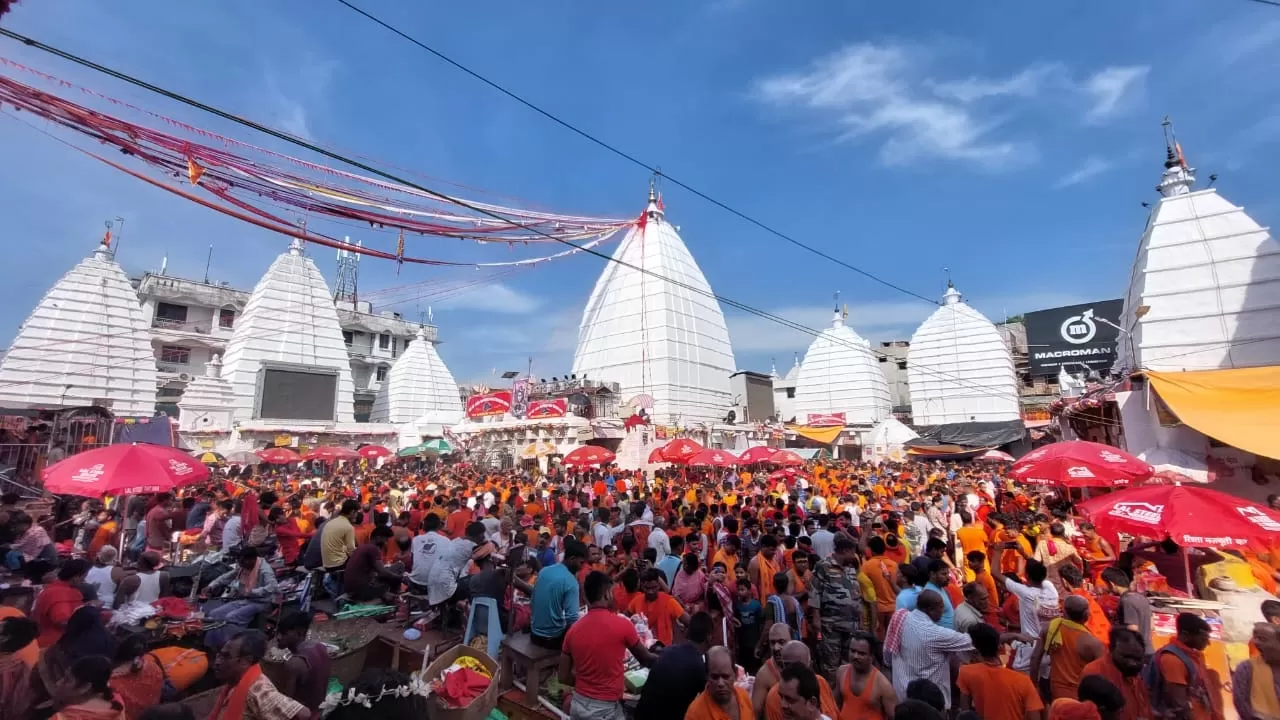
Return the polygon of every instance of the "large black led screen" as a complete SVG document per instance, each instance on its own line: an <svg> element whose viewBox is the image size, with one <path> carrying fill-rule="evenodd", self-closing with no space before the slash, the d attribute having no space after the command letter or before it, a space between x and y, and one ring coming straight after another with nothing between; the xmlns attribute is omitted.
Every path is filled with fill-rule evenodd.
<svg viewBox="0 0 1280 720"><path fill-rule="evenodd" d="M258 405L258 419L332 421L335 417L335 405L337 373L297 371L278 369L265 369L263 373Z"/></svg>

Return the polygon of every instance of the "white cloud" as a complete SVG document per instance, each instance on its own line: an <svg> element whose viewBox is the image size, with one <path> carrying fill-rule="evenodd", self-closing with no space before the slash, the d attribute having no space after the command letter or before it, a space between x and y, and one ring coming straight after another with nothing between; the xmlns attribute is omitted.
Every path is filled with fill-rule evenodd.
<svg viewBox="0 0 1280 720"><path fill-rule="evenodd" d="M1145 80L1150 70L1149 66L1112 66L1097 72L1087 79L1081 88L1091 102L1085 116L1086 121L1095 124L1109 119L1132 104L1144 89Z"/></svg>
<svg viewBox="0 0 1280 720"><path fill-rule="evenodd" d="M937 96L967 103L990 98L1011 96L1016 97L1035 97L1046 84L1060 84L1065 75L1065 68L1059 63L1033 65L1005 79L995 79L972 76L961 81L938 82L930 81L930 85Z"/></svg>
<svg viewBox="0 0 1280 720"><path fill-rule="evenodd" d="M999 122L979 119L972 108L956 99L956 95L974 96L991 92L992 88L948 86L949 96L932 94L928 86L938 84L918 78L922 63L918 53L904 46L861 44L850 45L813 63L806 71L773 75L756 82L754 94L759 101L780 108L804 107L825 115L842 129L840 138L846 140L874 134L883 137L880 158L886 165L898 165L931 158L960 160L990 167L1007 166L1033 157L1034 150L1024 143L989 139L990 132Z"/></svg>
<svg viewBox="0 0 1280 720"><path fill-rule="evenodd" d="M1080 165L1057 181L1053 187L1060 189L1079 184L1107 171L1113 167L1113 163L1098 156L1088 156Z"/></svg>
<svg viewBox="0 0 1280 720"><path fill-rule="evenodd" d="M1128 108L1140 94L1149 68L1144 66L1108 67L1078 82L1062 63L1036 63L1003 77L932 78L927 53L911 46L857 43L814 61L804 70L776 74L759 79L752 88L755 100L784 112L807 111L821 121L836 126L840 141L876 137L880 142L880 161L887 165L900 165L936 158L964 161L996 170L1024 164L1036 159L1036 149L1030 140L1011 136L1006 122L1017 114L1012 101L1050 95L1055 100L1080 109L1086 122L1099 123Z"/></svg>
<svg viewBox="0 0 1280 720"><path fill-rule="evenodd" d="M1262 22L1251 21L1246 23L1231 21L1219 25L1204 36L1202 54L1210 58L1216 58L1219 65L1225 68L1253 58L1257 54L1273 50L1276 45L1280 45L1280 18Z"/></svg>
<svg viewBox="0 0 1280 720"><path fill-rule="evenodd" d="M434 309L466 310L507 314L531 314L541 307L542 299L502 283L494 283L485 285L471 286L433 304Z"/></svg>

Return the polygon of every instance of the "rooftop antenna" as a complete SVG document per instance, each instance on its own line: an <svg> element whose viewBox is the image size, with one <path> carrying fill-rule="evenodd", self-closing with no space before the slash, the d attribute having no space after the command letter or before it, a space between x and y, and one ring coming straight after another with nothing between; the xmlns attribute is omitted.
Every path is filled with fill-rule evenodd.
<svg viewBox="0 0 1280 720"><path fill-rule="evenodd" d="M358 298L358 275L359 253L342 248L337 251L337 273L334 294L335 302L351 303L351 309L356 310ZM349 237L344 237L345 244L351 245Z"/></svg>
<svg viewBox="0 0 1280 720"><path fill-rule="evenodd" d="M1181 148L1176 138L1176 132L1170 118L1167 114L1161 123L1165 138L1167 153L1166 167L1171 167L1175 164L1180 165L1184 168L1188 168Z"/></svg>
<svg viewBox="0 0 1280 720"><path fill-rule="evenodd" d="M945 275L947 282L947 288L952 288L953 286L950 268L948 267L943 267L942 269Z"/></svg>
<svg viewBox="0 0 1280 720"><path fill-rule="evenodd" d="M209 277L212 255L214 246L211 242L208 249L204 279L204 284L209 284Z"/></svg>

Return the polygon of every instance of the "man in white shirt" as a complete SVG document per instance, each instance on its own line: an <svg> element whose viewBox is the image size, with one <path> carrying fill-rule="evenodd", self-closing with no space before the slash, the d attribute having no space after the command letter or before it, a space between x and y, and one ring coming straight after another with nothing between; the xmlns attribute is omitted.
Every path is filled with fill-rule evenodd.
<svg viewBox="0 0 1280 720"><path fill-rule="evenodd" d="M670 541L669 537L665 531L665 518L660 516L653 518L653 528L648 538L648 547L655 549L657 556L656 562L660 562L671 552Z"/></svg>
<svg viewBox="0 0 1280 720"><path fill-rule="evenodd" d="M821 527L812 535L811 540L814 553L818 555L819 559L826 560L834 551L834 545L835 535L830 529L833 519L829 516L824 516L821 520Z"/></svg>
<svg viewBox="0 0 1280 720"><path fill-rule="evenodd" d="M610 515L610 511L605 508L599 508L596 514L596 521L593 526L592 532L594 544L603 550L605 548L613 544L613 538L625 528L625 525L621 525L615 528L608 525Z"/></svg>
<svg viewBox="0 0 1280 720"><path fill-rule="evenodd" d="M413 537L411 544L413 559L412 570L409 577L414 584L425 587L432 567L448 542L449 538L440 533L441 522L439 516L433 513L427 513L423 521L424 534Z"/></svg>
<svg viewBox="0 0 1280 720"><path fill-rule="evenodd" d="M998 587L1002 585L1019 599L1020 633L1038 638L1050 619L1058 614L1059 595L1053 584L1047 581L1047 569L1040 561L1027 559L1025 569L1027 584L1022 584L1004 576L1000 571L1002 555L1017 543L1009 542L1000 546L991 562L991 574ZM1029 672L1033 647L1030 643L1015 642L1013 646L1015 653L1012 669L1024 672Z"/></svg>

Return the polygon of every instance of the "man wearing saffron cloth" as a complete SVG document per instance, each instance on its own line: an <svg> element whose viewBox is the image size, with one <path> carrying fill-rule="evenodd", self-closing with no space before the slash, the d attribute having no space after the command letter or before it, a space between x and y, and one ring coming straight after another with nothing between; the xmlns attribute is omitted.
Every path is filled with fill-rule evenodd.
<svg viewBox="0 0 1280 720"><path fill-rule="evenodd" d="M208 720L303 720L312 714L305 706L281 693L261 670L260 662L267 651L267 637L259 631L246 631L224 645L218 653L213 667L215 675L223 684Z"/></svg>
<svg viewBox="0 0 1280 720"><path fill-rule="evenodd" d="M802 667L809 668L812 664L811 655L807 645L800 641L792 640L784 645L780 654L781 658L779 666L784 674L787 668ZM780 693L781 675L780 680L771 687L766 697L764 716L764 720L787 720ZM821 675L817 677L820 696L820 708L823 715L833 719L837 717L839 708L828 683Z"/></svg>
<svg viewBox="0 0 1280 720"><path fill-rule="evenodd" d="M670 646L674 639L674 625L678 623L687 628L691 618L678 601L667 593L661 591L661 572L651 567L642 576L640 584L641 594L634 597L625 611L630 615L643 614L655 638L666 646Z"/></svg>
<svg viewBox="0 0 1280 720"><path fill-rule="evenodd" d="M735 683L736 675L733 659L728 649L722 646L714 646L707 652L707 680L706 689L695 698L686 711L684 716L685 720L755 720L750 698L744 689L737 687Z"/></svg>

